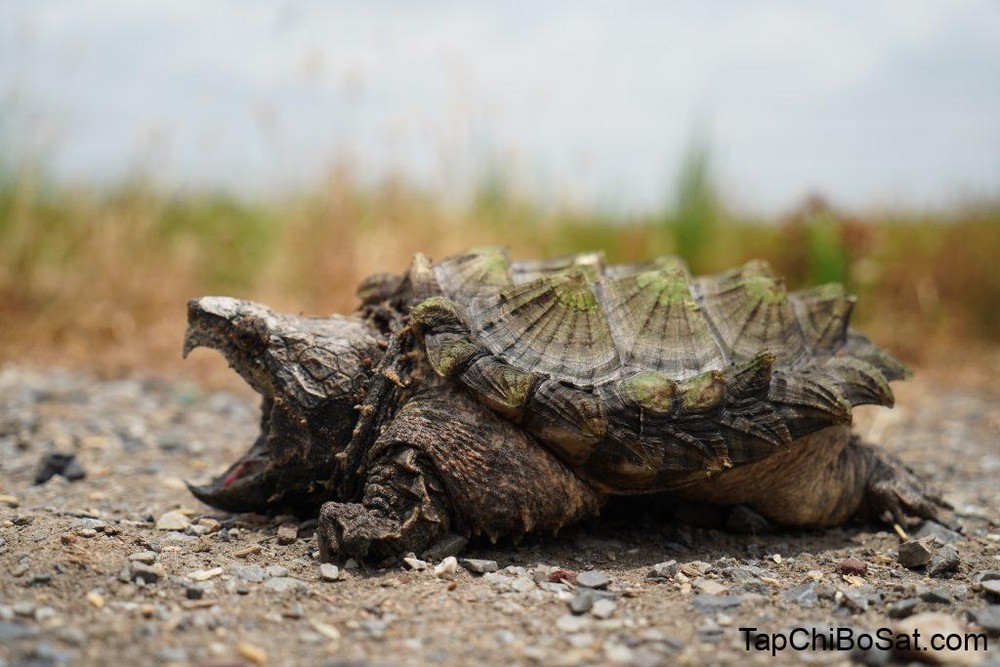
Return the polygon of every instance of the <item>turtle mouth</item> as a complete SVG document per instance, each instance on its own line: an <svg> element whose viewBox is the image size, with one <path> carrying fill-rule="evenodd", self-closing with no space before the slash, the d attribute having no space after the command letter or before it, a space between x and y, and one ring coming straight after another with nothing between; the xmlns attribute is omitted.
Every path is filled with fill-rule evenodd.
<svg viewBox="0 0 1000 667"><path fill-rule="evenodd" d="M303 459L301 448L290 446L286 438L276 438L272 430L272 420L276 413L287 414L289 407L284 400L276 397L274 380L266 363L267 343L270 331L269 310L256 304L226 297L202 297L188 302L188 325L183 344L183 356L187 357L197 347L211 348L222 354L229 364L262 398L261 433L245 454L213 480L205 484L187 484L191 493L204 503L229 512L257 512L298 511L312 504L307 498L310 494L302 481L311 479L308 462Z"/></svg>

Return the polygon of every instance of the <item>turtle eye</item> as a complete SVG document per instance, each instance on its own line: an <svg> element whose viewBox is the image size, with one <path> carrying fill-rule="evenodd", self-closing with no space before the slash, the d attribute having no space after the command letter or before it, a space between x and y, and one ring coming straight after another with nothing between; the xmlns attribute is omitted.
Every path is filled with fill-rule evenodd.
<svg viewBox="0 0 1000 667"><path fill-rule="evenodd" d="M246 315L241 315L233 320L233 342L243 351L254 356L263 352L268 340L266 325L260 318Z"/></svg>

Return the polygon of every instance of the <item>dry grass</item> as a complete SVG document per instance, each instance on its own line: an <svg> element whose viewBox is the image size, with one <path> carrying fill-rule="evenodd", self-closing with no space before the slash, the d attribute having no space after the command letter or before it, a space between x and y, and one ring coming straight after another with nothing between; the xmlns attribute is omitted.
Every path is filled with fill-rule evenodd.
<svg viewBox="0 0 1000 667"><path fill-rule="evenodd" d="M0 362L15 360L91 367L111 376L143 368L175 375L221 370L203 357L182 366L179 357L186 299L204 293L225 293L267 302L280 309L316 313L351 310L354 286L367 272L403 270L418 250L438 258L472 245L506 244L519 256L542 256L603 248L611 261L632 261L680 250L698 271L718 270L754 257L768 258L793 286L831 280L845 281L859 297L858 325L917 365L960 351L973 355L1000 342L1000 206L977 206L930 215L883 214L866 220L845 216L816 198L781 220L745 220L729 212L709 191L682 191L677 209L646 217L611 217L592 212L546 208L506 196L502 186L493 183L463 207L446 206L441 199L392 181L375 188L360 187L342 170L316 193L257 205L213 194L161 194L142 187L126 187L109 194L44 187L27 173L7 179L0 195ZM704 179L687 179L693 188L705 187Z"/></svg>

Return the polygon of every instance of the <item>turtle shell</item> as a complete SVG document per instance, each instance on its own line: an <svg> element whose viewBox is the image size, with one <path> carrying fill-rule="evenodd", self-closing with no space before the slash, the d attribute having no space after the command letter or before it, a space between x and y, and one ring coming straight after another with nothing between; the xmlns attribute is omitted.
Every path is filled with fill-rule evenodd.
<svg viewBox="0 0 1000 667"><path fill-rule="evenodd" d="M893 396L887 382L908 375L907 369L890 355L847 326L855 299L836 283L790 294L764 261L755 261L721 274L693 278L682 261L671 256L640 265L605 265L600 254L585 254L556 260L512 262L504 249L490 248L469 252L432 264L419 255L404 280L413 295L412 322L435 373L459 384L492 410L518 423L595 485L613 493L633 493L680 487L730 467L755 461L790 447L797 438L832 425L850 423L852 406L866 403L892 406Z"/></svg>

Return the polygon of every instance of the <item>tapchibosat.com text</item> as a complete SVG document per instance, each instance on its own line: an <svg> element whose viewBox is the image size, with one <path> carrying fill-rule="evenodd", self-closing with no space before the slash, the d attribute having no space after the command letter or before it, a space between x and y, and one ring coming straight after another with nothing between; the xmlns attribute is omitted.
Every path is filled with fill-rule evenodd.
<svg viewBox="0 0 1000 667"><path fill-rule="evenodd" d="M809 651L822 650L851 651L855 649L866 650L893 650L903 653L930 651L988 651L988 642L986 633L922 634L917 628L908 633L898 633L887 627L864 633L848 627L829 628L805 627L794 628L785 632L773 633L762 632L756 627L738 627L745 651L766 652L773 656L786 651Z"/></svg>

